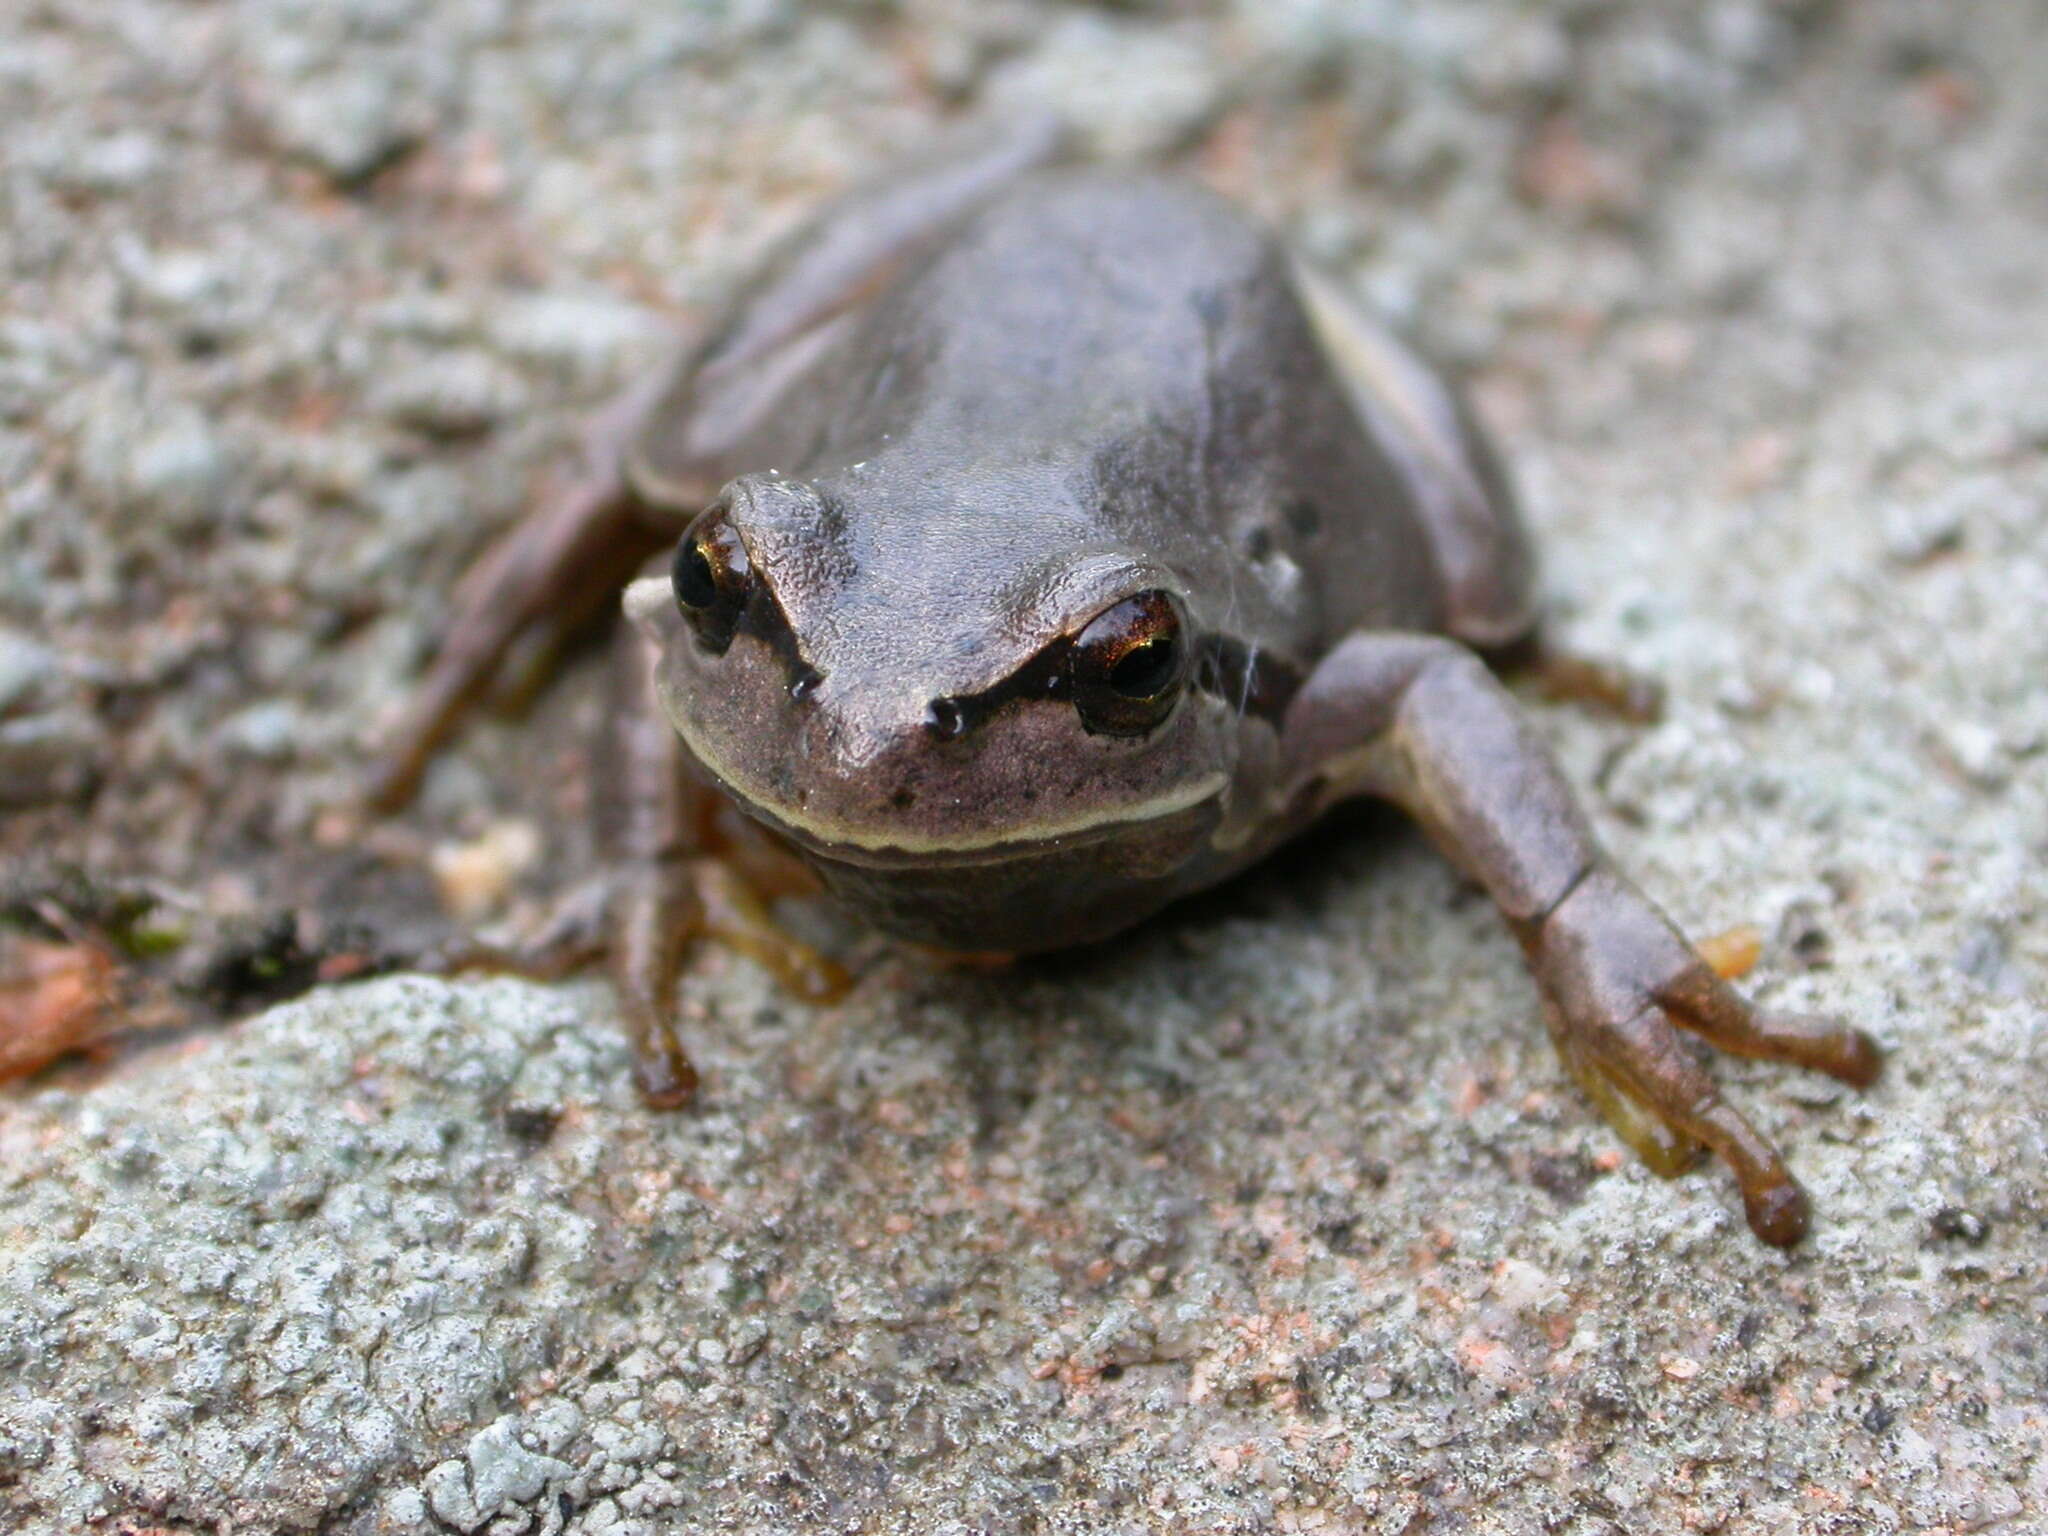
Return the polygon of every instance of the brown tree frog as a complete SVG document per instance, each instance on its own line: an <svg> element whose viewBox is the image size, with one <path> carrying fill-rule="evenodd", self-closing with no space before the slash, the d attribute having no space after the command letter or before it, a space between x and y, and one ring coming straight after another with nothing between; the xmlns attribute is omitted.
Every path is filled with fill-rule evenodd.
<svg viewBox="0 0 2048 1536"><path fill-rule="evenodd" d="M612 416L584 473L507 534L459 591L450 634L375 784L382 805L403 800L435 745L523 633L561 622L665 545L660 570L630 584L610 756L618 874L612 959L648 1098L675 1105L696 1085L675 1027L675 981L689 942L712 926L752 933L757 951L799 968L802 951L709 916L691 871L702 848L696 784L708 781L799 851L831 892L888 934L956 950L1029 952L1099 939L1247 866L1346 797L1380 796L1401 806L1496 904L1527 957L1563 1062L1622 1134L1658 1171L1677 1172L1705 1145L1732 1167L1757 1236L1787 1245L1806 1229L1806 1200L1776 1150L1718 1092L1690 1038L1869 1084L1880 1060L1868 1036L1836 1021L1757 1010L1729 986L1605 855L1550 755L1476 652L1523 637L1535 623L1529 545L1500 470L1459 396L1407 348L1241 211L1200 186L1162 176L1055 166L1057 130L1037 126L972 137L828 208L770 259L684 357Z"/></svg>

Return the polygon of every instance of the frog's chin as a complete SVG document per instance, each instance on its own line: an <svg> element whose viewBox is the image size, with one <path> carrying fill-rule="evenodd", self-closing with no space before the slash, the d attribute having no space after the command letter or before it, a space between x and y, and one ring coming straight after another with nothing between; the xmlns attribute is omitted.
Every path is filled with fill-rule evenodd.
<svg viewBox="0 0 2048 1536"><path fill-rule="evenodd" d="M1042 859L1113 843L1149 842L1162 835L1212 829L1220 820L1229 776L1219 773L1199 778L1145 803L1016 824L1006 828L968 833L932 833L898 824L864 827L820 823L796 811L768 806L726 787L741 809L816 861L878 869L964 869Z"/></svg>
<svg viewBox="0 0 2048 1536"><path fill-rule="evenodd" d="M1220 786L1204 786L1205 792L1100 818L1058 834L888 842L884 833L862 842L823 840L768 814L761 818L791 839L830 894L877 929L898 938L951 951L1029 953L1093 942L1132 926L1178 895L1220 877L1240 861L1214 842L1227 797Z"/></svg>

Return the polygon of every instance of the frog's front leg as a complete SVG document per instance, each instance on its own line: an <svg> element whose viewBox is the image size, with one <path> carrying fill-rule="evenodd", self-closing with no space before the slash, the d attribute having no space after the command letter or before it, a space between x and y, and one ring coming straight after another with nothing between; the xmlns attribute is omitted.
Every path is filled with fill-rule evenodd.
<svg viewBox="0 0 2048 1536"><path fill-rule="evenodd" d="M611 870L609 964L633 1048L636 1085L654 1108L676 1108L693 1097L699 1078L678 1035L675 1002L678 979L693 942L708 938L763 963L792 993L809 1002L829 1002L845 992L851 980L837 964L784 933L775 923L761 891L712 847L706 835L714 820L716 792L690 771L680 740L659 707L653 683L657 648L637 625L624 625L616 636L604 760L599 763L598 834Z"/></svg>
<svg viewBox="0 0 2048 1536"><path fill-rule="evenodd" d="M1683 1029L1724 1050L1818 1069L1861 1087L1875 1080L1881 1058L1869 1036L1836 1021L1757 1010L1720 979L1655 906L1611 865L1557 767L1505 690L1476 657L1452 640L1407 634L1360 633L1346 640L1318 667L1287 710L1283 731L1289 782L1304 788L1321 780L1330 795L1369 794L1393 800L1417 818L1451 859L1487 890L1521 944L1542 990L1554 1039L1569 1070L1653 1169L1669 1176L1685 1167L1701 1143L1713 1149L1737 1175L1751 1229L1766 1242L1789 1246L1807 1230L1807 1201L1775 1148L1720 1094Z"/></svg>

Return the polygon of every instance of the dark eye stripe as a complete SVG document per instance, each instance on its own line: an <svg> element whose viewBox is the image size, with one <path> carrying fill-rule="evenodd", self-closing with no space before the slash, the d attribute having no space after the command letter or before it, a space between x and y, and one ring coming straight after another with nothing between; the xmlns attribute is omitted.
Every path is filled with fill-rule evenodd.
<svg viewBox="0 0 2048 1536"><path fill-rule="evenodd" d="M1211 633L1190 640L1196 657L1189 685L1230 705L1235 711L1278 724L1305 678L1301 668L1269 650L1252 646L1238 637ZM926 728L943 741L968 736L1011 701L1035 698L1068 699L1072 693L1066 665L1072 639L1064 636L1041 651L1015 673L984 691L935 698L927 709Z"/></svg>

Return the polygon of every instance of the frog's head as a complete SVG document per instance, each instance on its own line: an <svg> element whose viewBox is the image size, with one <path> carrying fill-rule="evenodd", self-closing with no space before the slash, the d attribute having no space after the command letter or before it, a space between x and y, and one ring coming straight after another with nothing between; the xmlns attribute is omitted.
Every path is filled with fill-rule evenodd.
<svg viewBox="0 0 2048 1536"><path fill-rule="evenodd" d="M972 476L901 479L882 466L855 465L807 484L765 474L736 479L685 531L668 578L636 581L626 596L629 614L659 644L658 695L691 754L748 812L797 844L827 879L891 932L958 947L1027 949L1072 942L1123 927L1174 894L1174 875L1210 852L1228 811L1253 668L1210 641L1198 597L1161 566L1100 541L1022 550L1011 528L1046 528L1047 518L1005 519L1003 502L1034 491L1013 473L971 489Z"/></svg>

